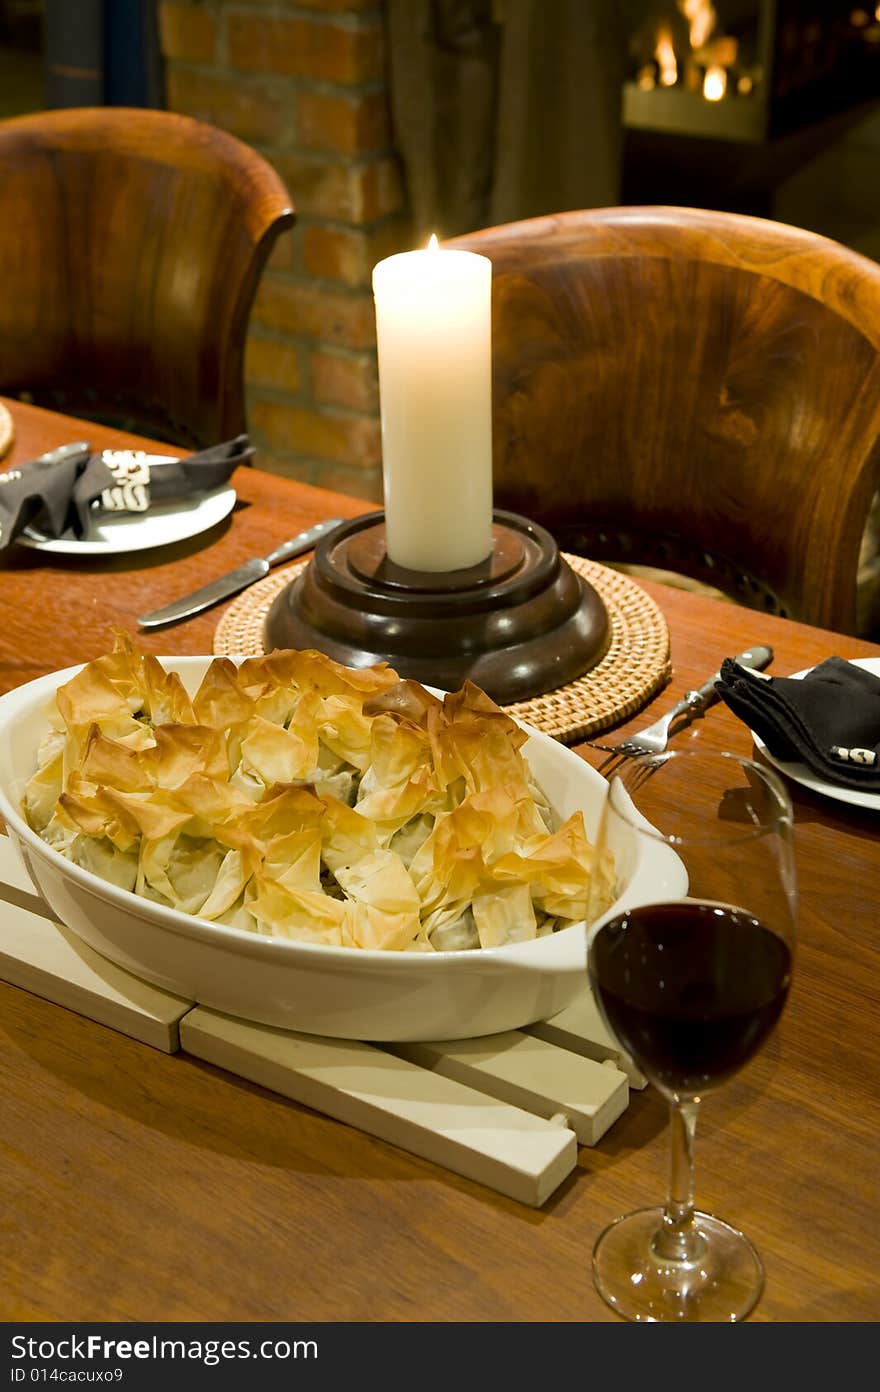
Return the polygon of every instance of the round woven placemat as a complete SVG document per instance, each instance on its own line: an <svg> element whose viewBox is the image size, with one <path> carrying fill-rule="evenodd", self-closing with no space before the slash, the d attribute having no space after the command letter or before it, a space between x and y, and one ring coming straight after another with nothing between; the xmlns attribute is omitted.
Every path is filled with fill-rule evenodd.
<svg viewBox="0 0 880 1392"><path fill-rule="evenodd" d="M0 402L0 457L1 459L13 442L14 434L14 427L12 417L7 408Z"/></svg>
<svg viewBox="0 0 880 1392"><path fill-rule="evenodd" d="M595 588L606 605L611 627L611 641L604 658L584 676L543 695L504 707L508 712L561 741L584 739L636 713L669 679L671 672L668 629L661 611L647 593L626 576L582 557L566 555L569 564ZM295 578L308 562L300 562L268 575L240 595L222 615L214 634L214 654L220 656L251 656L263 654L263 623L274 598Z"/></svg>

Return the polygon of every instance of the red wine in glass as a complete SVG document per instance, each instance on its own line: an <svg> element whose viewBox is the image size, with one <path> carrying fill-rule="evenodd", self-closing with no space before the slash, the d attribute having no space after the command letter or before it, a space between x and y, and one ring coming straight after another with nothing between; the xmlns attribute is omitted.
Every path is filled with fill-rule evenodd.
<svg viewBox="0 0 880 1392"><path fill-rule="evenodd" d="M600 1234L593 1248L593 1276L600 1294L618 1313L631 1320L737 1320L746 1318L760 1298L765 1274L758 1252L742 1231L694 1204L694 1147L697 1116L703 1096L729 1080L760 1051L784 1010L792 974L797 906L792 804L776 772L755 761L695 744L657 757L627 757L610 780L597 834L597 855L610 856L623 884L627 866L651 867L639 890L641 901L609 909L597 901L587 960L592 993L611 1031L669 1104L671 1128L670 1176L665 1204L621 1216Z"/></svg>
<svg viewBox="0 0 880 1392"><path fill-rule="evenodd" d="M717 904L686 901L646 905L618 916L600 928L591 945L589 971L595 994L612 1030L627 1051L636 1058L648 1078L663 1089L685 1097L700 1094L728 1079L760 1049L782 1013L791 980L791 951L784 940L744 910Z"/></svg>

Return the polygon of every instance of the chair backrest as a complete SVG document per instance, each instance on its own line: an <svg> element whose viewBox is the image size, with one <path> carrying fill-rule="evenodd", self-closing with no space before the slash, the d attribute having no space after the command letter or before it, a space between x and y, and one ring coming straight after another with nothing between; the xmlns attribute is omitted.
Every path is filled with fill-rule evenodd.
<svg viewBox="0 0 880 1392"><path fill-rule="evenodd" d="M281 180L260 154L230 135L204 123L164 111L118 108L80 108L39 113L0 122L0 393L29 396L35 402L192 447L214 444L245 429L243 362L247 324L259 277L277 234L293 222L292 202Z"/></svg>
<svg viewBox="0 0 880 1392"><path fill-rule="evenodd" d="M763 219L685 208L625 207L562 214L479 231L445 244L482 253L493 261L493 401L496 503L546 524L564 548L597 558L658 566L706 581L743 603L844 632L854 632L859 549L872 497L880 479L880 266L818 235Z"/></svg>

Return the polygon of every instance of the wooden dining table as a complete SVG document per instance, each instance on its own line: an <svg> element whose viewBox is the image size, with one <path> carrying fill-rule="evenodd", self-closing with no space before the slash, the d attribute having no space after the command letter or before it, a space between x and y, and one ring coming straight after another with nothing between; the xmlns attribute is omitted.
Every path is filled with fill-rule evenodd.
<svg viewBox="0 0 880 1392"><path fill-rule="evenodd" d="M0 984L0 1172L3 1200L0 1258L0 1318L10 1321L276 1321L585 1322L617 1319L592 1288L590 1253L599 1231L618 1214L662 1200L667 1178L668 1133L665 1105L654 1090L633 1091L627 1109L594 1146L579 1148L577 1168L542 1207L535 1209L196 1059L160 1052L19 988ZM872 1321L880 1318L880 1028L880 821L876 808L851 805L790 782L800 883L800 940L793 988L779 1029L752 1063L704 1103L697 1140L697 1196L700 1206L731 1219L752 1238L766 1266L766 1285L754 1321ZM230 517L201 535L147 552L79 557L13 545L0 555L0 691L108 651L117 627L138 634L136 617L228 571L323 517L355 515L374 505L286 479L258 467L234 474L237 503ZM723 657L759 642L773 646L775 674L800 671L830 655L880 658L880 646L645 580L669 627L673 675L668 685L603 740L636 729L710 674ZM3 468L75 438L96 446L156 447L102 427L7 400L16 433ZM174 626L138 636L143 648L157 654L210 654L222 604ZM753 737L721 703L699 720L697 736L707 747L749 754ZM581 742L576 753L596 765L603 756Z"/></svg>

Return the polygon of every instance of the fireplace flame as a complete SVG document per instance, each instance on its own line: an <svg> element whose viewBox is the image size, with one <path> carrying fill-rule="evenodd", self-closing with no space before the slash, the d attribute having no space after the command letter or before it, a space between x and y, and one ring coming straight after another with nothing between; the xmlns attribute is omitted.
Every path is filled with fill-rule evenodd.
<svg viewBox="0 0 880 1392"><path fill-rule="evenodd" d="M725 95L727 87L727 70L719 65L712 65L706 71L703 84L703 96L708 101L721 101Z"/></svg>
<svg viewBox="0 0 880 1392"><path fill-rule="evenodd" d="M719 102L730 92L746 96L754 89L754 76L741 68L738 38L725 34L720 25L718 13L712 0L676 0L676 8L687 24L687 37L674 35L675 28L684 29L679 21L653 22L651 43L654 49L642 50L643 62L635 77L638 87L646 91L658 86L668 88L683 86L688 92L699 94L707 101ZM645 62L646 52L653 52L653 61Z"/></svg>
<svg viewBox="0 0 880 1392"><path fill-rule="evenodd" d="M656 42L655 55L659 70L659 80L661 85L667 87L674 86L678 78L678 68L672 40L671 32L664 27L658 30Z"/></svg>
<svg viewBox="0 0 880 1392"><path fill-rule="evenodd" d="M711 0L678 0L678 9L689 22L689 41L692 49L702 48L708 40L717 25L717 14Z"/></svg>

